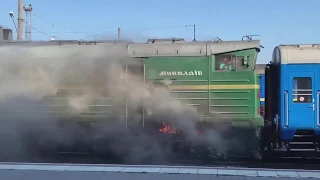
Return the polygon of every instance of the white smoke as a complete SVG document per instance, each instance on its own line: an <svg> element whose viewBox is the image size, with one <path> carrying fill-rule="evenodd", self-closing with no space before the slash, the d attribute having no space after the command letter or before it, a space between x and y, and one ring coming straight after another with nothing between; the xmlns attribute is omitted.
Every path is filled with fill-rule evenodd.
<svg viewBox="0 0 320 180"><path fill-rule="evenodd" d="M186 136L197 141L196 124L198 117L195 109L181 102L171 100L170 92L164 88L158 88L144 82L141 74L126 72L125 65L141 66L141 60L128 57L126 51L125 46L109 44L81 45L36 46L5 46L0 48L0 111L7 114L0 119L5 122L11 122L10 128L2 129L1 133L16 138L9 147L15 146L22 141L33 142L27 144L39 144L49 146L59 143L71 146L79 141L90 144L93 139L106 139L109 144L102 141L108 150L111 146L114 151L125 152L143 143L154 151L158 160L164 158L159 149L159 144L155 138L145 135L139 135L143 140L138 142L134 140L134 132L125 129L123 124L124 108L124 99L127 99L128 111L138 116L142 107L146 108L146 115L152 115L154 122L170 122L185 132ZM67 102L68 107L56 106L71 115L79 115L88 111L90 105L95 105L96 99L103 96L105 91L108 91L107 96L112 98L113 103L112 112L120 113L116 116L106 118L106 122L100 122L91 129L82 127L74 121L68 121L62 126L58 120L59 116L55 116L51 113L52 109L39 105L39 101L48 96L55 96L62 89L71 89L81 91L81 95L71 96ZM210 134L204 141L209 144L221 146L222 139L216 134ZM136 160L142 157L128 153L131 159ZM2 149L2 153L14 153L9 150ZM103 150L103 145L99 146L92 145ZM138 127L143 124L137 119ZM111 118L113 125L108 124ZM71 81L79 81L76 85ZM153 124L150 120L147 124ZM115 122L116 118L120 120Z"/></svg>

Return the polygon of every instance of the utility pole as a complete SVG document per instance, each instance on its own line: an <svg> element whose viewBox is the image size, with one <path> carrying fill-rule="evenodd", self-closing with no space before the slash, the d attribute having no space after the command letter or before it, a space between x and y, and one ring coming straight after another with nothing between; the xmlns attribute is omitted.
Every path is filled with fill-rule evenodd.
<svg viewBox="0 0 320 180"><path fill-rule="evenodd" d="M18 35L17 39L20 40L22 40L23 28L23 0L18 0Z"/></svg>
<svg viewBox="0 0 320 180"><path fill-rule="evenodd" d="M121 38L121 29L122 28L118 27L118 40L122 39Z"/></svg>
<svg viewBox="0 0 320 180"><path fill-rule="evenodd" d="M194 40L192 41L196 41L195 37L196 29L195 30L196 26L195 24L193 25L194 31L193 29L194 33Z"/></svg>
<svg viewBox="0 0 320 180"><path fill-rule="evenodd" d="M189 26L193 26L193 37L194 37L193 41L196 41L196 36L195 38L196 34L195 35L196 31L196 25L195 24L193 25L186 25Z"/></svg>

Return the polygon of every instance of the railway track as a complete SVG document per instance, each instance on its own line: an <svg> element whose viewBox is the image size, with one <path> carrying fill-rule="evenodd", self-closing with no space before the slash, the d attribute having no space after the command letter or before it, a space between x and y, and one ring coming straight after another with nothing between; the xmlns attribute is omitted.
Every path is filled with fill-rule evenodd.
<svg viewBox="0 0 320 180"><path fill-rule="evenodd" d="M182 166L193 166L216 167L226 167L249 168L258 168L281 169L297 169L312 170L316 170L320 169L320 159L314 159L288 158L278 158L271 162L260 162L249 160L245 157L241 157L233 158L229 160L220 161L216 160L204 160L193 158L188 159L180 156L172 157L169 161L163 162L134 162L123 162L116 160L111 160L109 156L104 155L100 154L76 153L65 152L61 152L53 156L39 157L28 157L12 158L0 159L1 162L17 162L40 163L61 163L84 164L116 164L139 165L159 165Z"/></svg>
<svg viewBox="0 0 320 180"><path fill-rule="evenodd" d="M248 160L247 158L243 157L234 158L229 160L221 161L209 160L205 161L197 160L192 160L188 161L182 160L177 160L167 165L176 165L181 166L179 165L197 166L218 167L227 167L248 168L258 168L279 169L294 169L315 170L319 170L320 168L320 159L313 159L291 158L281 158L275 159L272 161L267 162L259 161Z"/></svg>

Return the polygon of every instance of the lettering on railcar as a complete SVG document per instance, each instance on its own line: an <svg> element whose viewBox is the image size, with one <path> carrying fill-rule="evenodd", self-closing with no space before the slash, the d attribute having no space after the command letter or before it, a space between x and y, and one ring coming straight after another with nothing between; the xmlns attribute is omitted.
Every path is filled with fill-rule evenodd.
<svg viewBox="0 0 320 180"><path fill-rule="evenodd" d="M203 72L201 71L194 70L196 71L161 71L159 75L160 76L199 76L203 75Z"/></svg>

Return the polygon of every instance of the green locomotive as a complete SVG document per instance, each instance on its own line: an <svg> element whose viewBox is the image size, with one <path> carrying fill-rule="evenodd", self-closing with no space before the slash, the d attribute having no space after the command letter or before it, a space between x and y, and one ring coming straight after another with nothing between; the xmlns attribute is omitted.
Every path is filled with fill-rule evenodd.
<svg viewBox="0 0 320 180"><path fill-rule="evenodd" d="M213 146L222 146L222 144L227 143L231 151L235 150L238 151L241 145L246 151L257 150L258 144L257 130L263 125L263 119L260 115L260 81L254 72L257 56L260 49L260 41L221 41L219 42L202 42L178 43L130 44L128 48L130 56L138 58L145 58L143 61L145 65L145 79L149 82L157 85L161 84L169 89L172 99L182 101L188 106L195 108L200 117L197 124L202 129L214 129L224 136L223 141L216 142Z"/></svg>
<svg viewBox="0 0 320 180"><path fill-rule="evenodd" d="M146 130L150 126L154 127L153 119L158 115L154 108L161 99L153 98L152 89L159 87L165 89L173 101L178 101L187 107L191 107L197 115L192 126L203 132L212 131L221 133L225 142L215 142L216 147L224 143L235 144L227 149L239 151L241 145L245 151L257 150L259 137L256 133L263 124L263 119L260 115L259 79L254 71L258 53L260 49L260 40L189 42L174 40L160 42L152 40L146 43L108 42L91 42L57 41L33 43L31 47L41 48L42 55L51 51L67 53L56 56L51 54L51 58L60 58L68 54L68 58L88 58L103 54L104 49L115 47L129 58L133 63L119 59L117 64L121 64L121 70L116 70L108 77L98 78L78 78L73 76L68 80L55 84L57 88L54 93L49 93L42 97L40 101L41 111L62 119L59 124L86 124L99 124L99 126L115 119L126 127L141 127ZM73 98L94 90L91 102L86 104L83 112L75 114L70 106ZM176 133L187 134L188 128L183 126L184 118L177 123L164 116L156 121L169 124L177 129ZM148 85L149 98L144 98L145 87L139 90L135 87ZM28 43L21 43L17 42L7 44L9 45L27 46ZM69 67L68 71L81 71L81 68ZM185 138L190 139L197 135L191 133ZM135 75L133 79L128 78L128 74ZM186 119L191 118L186 111ZM154 128L160 131L163 126ZM102 63L97 66L110 65ZM139 81L138 85L132 81ZM210 137L218 135L212 133ZM153 99L151 106L149 101ZM169 106L173 110L175 106ZM76 54L81 51L82 55ZM3 42L2 48L6 46ZM100 77L104 76L102 71ZM37 113L41 112L36 108ZM124 92L122 96L120 91ZM202 144L198 146L206 146Z"/></svg>

